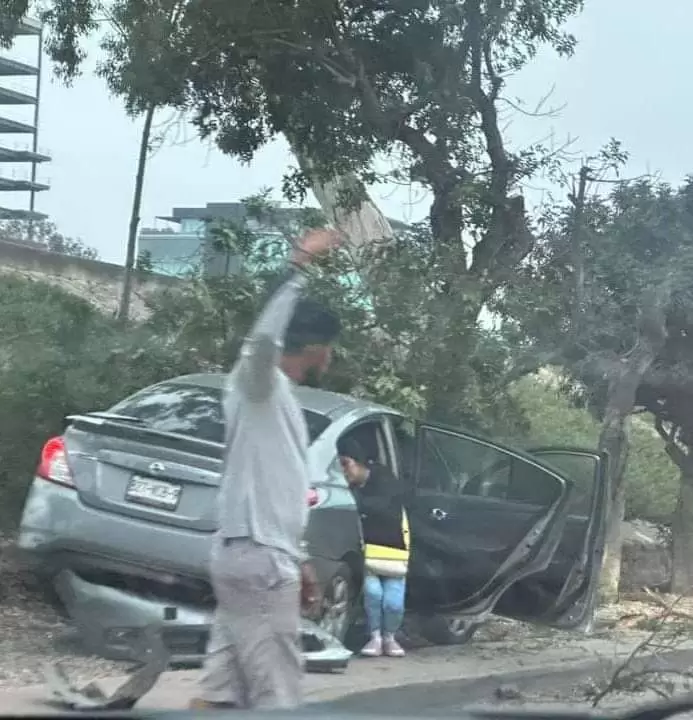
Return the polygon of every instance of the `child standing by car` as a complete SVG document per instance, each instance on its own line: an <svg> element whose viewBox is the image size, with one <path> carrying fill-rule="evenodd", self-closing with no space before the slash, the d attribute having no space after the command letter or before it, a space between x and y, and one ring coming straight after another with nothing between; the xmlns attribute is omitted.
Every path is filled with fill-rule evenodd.
<svg viewBox="0 0 693 720"><path fill-rule="evenodd" d="M403 657L405 653L395 636L403 621L407 574L409 557L409 529L400 486L397 478L386 466L369 461L360 444L352 438L342 438L337 447L341 465L354 496L361 517L365 546L365 556L364 603L370 638L360 653L366 657L377 657L384 654L391 657Z"/></svg>

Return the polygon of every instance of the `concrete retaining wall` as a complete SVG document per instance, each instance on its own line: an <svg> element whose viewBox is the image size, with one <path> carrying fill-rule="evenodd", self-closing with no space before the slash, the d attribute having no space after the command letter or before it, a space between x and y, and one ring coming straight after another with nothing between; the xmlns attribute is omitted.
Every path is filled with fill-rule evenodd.
<svg viewBox="0 0 693 720"><path fill-rule="evenodd" d="M122 285L123 267L114 264L53 253L37 247L10 242L0 239L0 275L12 274L35 280L40 280L54 284L93 303L106 313L114 314L117 308ZM146 313L146 298L157 290L178 285L181 280L159 275L136 276L134 283L132 307L132 317L143 317Z"/></svg>

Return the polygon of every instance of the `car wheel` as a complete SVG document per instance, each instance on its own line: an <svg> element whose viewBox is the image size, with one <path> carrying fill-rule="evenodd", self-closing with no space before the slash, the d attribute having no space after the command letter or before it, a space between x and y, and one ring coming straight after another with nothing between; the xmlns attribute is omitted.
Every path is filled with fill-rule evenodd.
<svg viewBox="0 0 693 720"><path fill-rule="evenodd" d="M473 636L478 626L474 625L470 625L468 621L458 617L450 616L437 615L430 617L421 619L419 628L422 636L431 643L438 645L461 645L467 643Z"/></svg>
<svg viewBox="0 0 693 720"><path fill-rule="evenodd" d="M336 572L325 586L323 598L323 611L319 624L321 628L335 637L340 642L344 641L351 622L354 599L353 575L348 564L342 562Z"/></svg>

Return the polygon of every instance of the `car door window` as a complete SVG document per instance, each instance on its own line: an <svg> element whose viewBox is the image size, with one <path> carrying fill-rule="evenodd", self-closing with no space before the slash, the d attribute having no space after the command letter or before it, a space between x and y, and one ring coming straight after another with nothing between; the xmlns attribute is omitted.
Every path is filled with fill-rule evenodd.
<svg viewBox="0 0 693 720"><path fill-rule="evenodd" d="M594 458L579 452L571 453L565 451L552 451L548 449L532 450L542 461L551 465L575 482L569 503L569 513L575 516L586 517L590 514L592 502L596 490L595 463Z"/></svg>
<svg viewBox="0 0 693 720"><path fill-rule="evenodd" d="M398 459L399 475L400 481L405 489L409 492L414 491L417 460L417 447L416 426L414 422L405 418L392 418L391 420Z"/></svg>
<svg viewBox="0 0 693 720"><path fill-rule="evenodd" d="M555 501L560 488L552 477L523 458L514 456L492 444L477 439L443 431L426 429L422 439L418 490L439 492L453 496L471 496L491 498L541 507L549 506Z"/></svg>

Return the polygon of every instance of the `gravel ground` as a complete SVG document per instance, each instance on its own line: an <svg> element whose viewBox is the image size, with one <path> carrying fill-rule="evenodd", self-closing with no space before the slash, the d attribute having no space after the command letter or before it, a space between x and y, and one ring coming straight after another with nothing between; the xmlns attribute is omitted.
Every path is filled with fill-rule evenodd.
<svg viewBox="0 0 693 720"><path fill-rule="evenodd" d="M37 580L17 565L10 551L11 539L0 536L0 684L0 690L43 683L42 667L45 662L60 661L77 683L123 674L128 671L128 665L86 655L81 649L74 632L58 606L42 588ZM546 646L574 642L576 636L502 619L495 619L477 631L472 642L479 657L489 659L513 652L536 653ZM650 603L633 601L601 609L597 631L603 635L620 635L647 630L653 619L661 614L661 610ZM562 690L561 700L585 703L589 689L573 688L568 698ZM550 692L535 698L517 698L517 702L555 702L557 698Z"/></svg>
<svg viewBox="0 0 693 720"><path fill-rule="evenodd" d="M10 551L12 540L0 536L0 689L24 686L43 682L42 665L46 662L61 661L77 680L86 680L100 678L122 673L129 666L85 655L80 649L67 620L39 585L37 580L17 566Z"/></svg>

